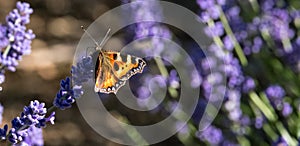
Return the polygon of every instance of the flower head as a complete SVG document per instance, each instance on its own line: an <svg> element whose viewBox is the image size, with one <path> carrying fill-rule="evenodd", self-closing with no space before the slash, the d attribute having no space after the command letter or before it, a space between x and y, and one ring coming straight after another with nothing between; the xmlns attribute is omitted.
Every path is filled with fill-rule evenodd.
<svg viewBox="0 0 300 146"><path fill-rule="evenodd" d="M71 81L69 77L68 76L65 80L61 80L61 84L60 85L61 87L55 98L53 102L53 105L63 110L67 108L70 108L75 101L74 90L72 88Z"/></svg>
<svg viewBox="0 0 300 146"><path fill-rule="evenodd" d="M199 130L196 134L196 137L200 139L201 140L206 141L212 145L216 145L220 144L223 140L223 138L222 131L219 129L213 126L210 126L205 129L205 130L201 132Z"/></svg>
<svg viewBox="0 0 300 146"><path fill-rule="evenodd" d="M9 133L8 138L10 142L15 143L20 142L18 141L23 141L26 136L28 136L28 127L33 126L37 127L38 128L44 127L46 126L46 122L51 122L53 125L54 114L55 116L54 111L51 115L47 117L46 118L47 110L44 103L40 103L39 101L35 100L36 101L31 101L29 106L25 106L23 112L22 112L20 117L17 117L12 120L12 127L9 131ZM1 133L4 133L5 131L5 126L4 129Z"/></svg>

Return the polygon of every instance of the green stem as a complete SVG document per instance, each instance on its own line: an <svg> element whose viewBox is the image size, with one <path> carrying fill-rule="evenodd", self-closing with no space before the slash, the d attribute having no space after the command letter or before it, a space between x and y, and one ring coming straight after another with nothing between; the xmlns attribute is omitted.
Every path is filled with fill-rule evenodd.
<svg viewBox="0 0 300 146"><path fill-rule="evenodd" d="M263 127L263 129L272 140L275 141L277 140L278 136L272 127L268 124L264 124ZM250 101L249 104L253 111L256 117L261 117L263 116L259 109L258 110L252 101Z"/></svg>
<svg viewBox="0 0 300 146"><path fill-rule="evenodd" d="M251 145L248 139L243 136L237 136L237 139L240 145L245 146L250 146Z"/></svg>
<svg viewBox="0 0 300 146"><path fill-rule="evenodd" d="M259 11L259 5L257 1L258 0L249 0L250 3L255 13L258 13Z"/></svg>
<svg viewBox="0 0 300 146"><path fill-rule="evenodd" d="M271 129L273 128L268 124L264 124L263 127L263 129L272 140L272 141L276 141L278 138L278 136L274 130L275 129Z"/></svg>
<svg viewBox="0 0 300 146"><path fill-rule="evenodd" d="M250 98L253 102L260 110L262 112L263 112L267 119L273 122L275 122L277 119L277 115L271 111L268 107L260 98L255 92L250 92L249 94Z"/></svg>
<svg viewBox="0 0 300 146"><path fill-rule="evenodd" d="M126 132L129 137L130 137L133 142L135 142L135 145L149 145L148 143L137 130L133 127L129 125L130 123L127 118L121 115L120 115L117 113L114 114L118 114L119 117L121 117L120 121L121 119L123 122L128 124L128 126L126 125L122 126Z"/></svg>
<svg viewBox="0 0 300 146"><path fill-rule="evenodd" d="M49 108L48 107L47 113L51 113L57 109L57 107L53 105Z"/></svg>
<svg viewBox="0 0 300 146"><path fill-rule="evenodd" d="M161 58L155 57L154 59L159 69L161 74L162 74L163 77L167 79L169 76L168 72ZM170 87L169 89L168 87L168 92L169 92L172 98L176 98L178 95L178 93L176 89Z"/></svg>
<svg viewBox="0 0 300 146"><path fill-rule="evenodd" d="M248 62L246 56L245 56L243 51L239 43L235 37L232 31L232 29L231 29L227 19L221 7L219 6L220 15L220 19L228 36L229 36L231 40L234 44L235 48L235 50L240 61L243 66L247 66Z"/></svg>
<svg viewBox="0 0 300 146"><path fill-rule="evenodd" d="M298 145L298 143L296 139L292 138L292 137L285 128L281 122L277 122L276 125L276 126L282 137L286 140L289 145L294 146Z"/></svg>
<svg viewBox="0 0 300 146"><path fill-rule="evenodd" d="M217 46L221 48L225 47L224 46L224 45L220 37L218 36L214 36L213 39ZM213 28L215 25L214 21L211 19L210 19L207 24L208 24L208 26Z"/></svg>
<svg viewBox="0 0 300 146"><path fill-rule="evenodd" d="M8 45L5 50L3 54L4 58L7 57L8 54L11 48L11 45Z"/></svg>
<svg viewBox="0 0 300 146"><path fill-rule="evenodd" d="M283 40L281 41L283 45L283 47L286 53L287 52L291 52L292 50L292 46L290 40L287 38L283 38L285 39L281 39Z"/></svg>
<svg viewBox="0 0 300 146"><path fill-rule="evenodd" d="M268 30L267 29L264 29L260 30L260 31L263 38L266 42L269 48L275 48L275 43L271 38Z"/></svg>

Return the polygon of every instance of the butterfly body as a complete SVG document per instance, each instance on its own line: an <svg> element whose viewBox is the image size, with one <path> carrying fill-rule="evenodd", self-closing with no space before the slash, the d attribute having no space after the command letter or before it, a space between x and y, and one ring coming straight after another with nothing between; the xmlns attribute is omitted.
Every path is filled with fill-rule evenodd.
<svg viewBox="0 0 300 146"><path fill-rule="evenodd" d="M142 73L143 70L146 64L146 62L141 58L134 56L126 54L121 54L120 52L108 51L100 51L98 55L96 64L95 73L95 92L108 93L106 94L112 93L116 94L119 88L125 85L126 80L127 80L132 76L138 73Z"/></svg>

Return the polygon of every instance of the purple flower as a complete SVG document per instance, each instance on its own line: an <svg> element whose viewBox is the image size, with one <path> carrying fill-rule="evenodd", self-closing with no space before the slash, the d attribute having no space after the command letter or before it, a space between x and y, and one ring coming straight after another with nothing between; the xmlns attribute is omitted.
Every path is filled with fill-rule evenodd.
<svg viewBox="0 0 300 146"><path fill-rule="evenodd" d="M67 109L65 108L70 108L75 101L74 91L71 85L71 81L69 77L68 76L65 80L61 80L61 84L60 85L61 87L55 98L53 102L53 105L62 110Z"/></svg>
<svg viewBox="0 0 300 146"><path fill-rule="evenodd" d="M197 0L197 4L202 8L200 9L204 9L204 10L209 8L215 5L214 0Z"/></svg>
<svg viewBox="0 0 300 146"><path fill-rule="evenodd" d="M216 21L215 26L210 27L206 27L205 29L205 33L210 37L220 36L224 34L224 30L223 25L221 22L217 22Z"/></svg>
<svg viewBox="0 0 300 146"><path fill-rule="evenodd" d="M94 68L93 61L91 56L87 56L89 57L84 57L75 65L77 66L72 66L71 72L72 76L72 80L74 87L75 85L80 86L85 82L94 77ZM80 96L76 94L77 95L76 97Z"/></svg>
<svg viewBox="0 0 300 146"><path fill-rule="evenodd" d="M27 130L27 136L24 137L24 140L20 143L16 145L19 146L30 145L39 146L43 146L44 144L42 129L40 128L38 128L34 126L30 126Z"/></svg>
<svg viewBox="0 0 300 146"><path fill-rule="evenodd" d="M272 85L268 87L265 92L267 97L270 99L271 103L276 109L281 110L282 108L283 103L282 100L285 95L285 91L281 86L277 85Z"/></svg>
<svg viewBox="0 0 300 146"><path fill-rule="evenodd" d="M225 48L229 51L232 51L234 47L234 45L229 36L225 36L223 40Z"/></svg>
<svg viewBox="0 0 300 146"><path fill-rule="evenodd" d="M175 88L173 89L178 89L180 85L180 81L178 76L176 70L171 70L170 72L169 79L169 83L170 87Z"/></svg>
<svg viewBox="0 0 300 146"><path fill-rule="evenodd" d="M263 116L259 116L255 118L255 125L254 123L255 127L255 128L260 129L261 129L264 123L265 119Z"/></svg>
<svg viewBox="0 0 300 146"><path fill-rule="evenodd" d="M36 101L31 101L29 106L25 106L24 109L24 110L21 114L22 122L27 125L35 125L39 124L40 121L45 118L46 112L47 114L47 109L45 108L45 104L43 103L39 103L39 101L35 100ZM17 127L20 128L22 127Z"/></svg>
<svg viewBox="0 0 300 146"><path fill-rule="evenodd" d="M31 42L35 37L35 36L32 31L33 30L26 30L26 29L25 25L29 23L29 18L33 11L29 6L29 4L24 2L25 3L17 2L17 9L15 9L9 13L9 14L6 18L7 31L6 36L7 37L9 41L9 45L1 52L0 60L1 64L11 71L15 71L15 68L18 64L17 60L21 60L23 54L24 55L30 54L31 50Z"/></svg>
<svg viewBox="0 0 300 146"><path fill-rule="evenodd" d="M6 123L3 128L0 128L0 138L1 140L5 140L6 139L7 129L8 131L8 126Z"/></svg>
<svg viewBox="0 0 300 146"><path fill-rule="evenodd" d="M26 55L30 54L31 50L31 42L35 37L35 36L32 31L33 30L27 30L26 26L24 26L30 22L29 18L33 11L29 6L29 4L24 2L17 2L16 6L17 8L12 10L6 18L6 24L0 24L0 84L4 82L5 76L4 77L5 70L3 69L7 69L11 71L15 71L18 64L18 61L22 59L22 55Z"/></svg>
<svg viewBox="0 0 300 146"><path fill-rule="evenodd" d="M0 125L2 122L3 116L4 108L0 103Z"/></svg>
<svg viewBox="0 0 300 146"><path fill-rule="evenodd" d="M211 145L216 145L220 144L223 140L223 138L222 131L219 129L213 126L211 126L207 127L204 131L197 131L196 133L196 137L203 141L205 141L209 143Z"/></svg>
<svg viewBox="0 0 300 146"><path fill-rule="evenodd" d="M244 81L243 86L243 91L244 93L248 93L249 92L255 88L255 82L251 77L247 77Z"/></svg>
<svg viewBox="0 0 300 146"><path fill-rule="evenodd" d="M281 86L277 85L272 85L268 87L265 92L268 98L272 99L270 100L275 99L273 100L282 99L285 95L285 91Z"/></svg>
<svg viewBox="0 0 300 146"><path fill-rule="evenodd" d="M2 51L9 43L9 41L6 35L7 33L7 27L3 25L0 25L0 51Z"/></svg>
<svg viewBox="0 0 300 146"><path fill-rule="evenodd" d="M284 101L282 111L282 115L285 117L289 116L293 111L293 109L291 105L289 103L285 102Z"/></svg>
<svg viewBox="0 0 300 146"><path fill-rule="evenodd" d="M44 127L46 126L46 122L50 122L53 124L55 123L53 123L55 112L52 112L50 116L46 117L47 111L47 110L44 103L40 103L39 101L35 100L36 101L31 101L29 106L25 106L24 109L24 111L22 112L20 117L17 117L12 120L12 127L9 131L8 137L9 141L15 144L16 143L20 141L23 141L26 136L28 136L28 127L33 126L34 126L38 128Z"/></svg>

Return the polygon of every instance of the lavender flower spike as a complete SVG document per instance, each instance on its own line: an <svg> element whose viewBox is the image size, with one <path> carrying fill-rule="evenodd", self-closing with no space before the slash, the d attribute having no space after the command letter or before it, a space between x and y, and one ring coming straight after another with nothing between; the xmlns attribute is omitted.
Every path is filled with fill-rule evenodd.
<svg viewBox="0 0 300 146"><path fill-rule="evenodd" d="M70 108L73 103L75 102L74 91L71 86L71 81L69 77L65 78L67 79L61 81L61 88L57 94L53 102L53 105L56 107L61 109L62 110L67 109L65 108Z"/></svg>
<svg viewBox="0 0 300 146"><path fill-rule="evenodd" d="M47 111L47 110L44 103L40 103L39 101L35 100L36 101L31 101L29 106L25 106L24 109L24 111L22 112L20 117L17 117L12 120L12 127L9 131L8 137L9 141L15 144L16 143L24 140L24 138L28 136L28 129L30 126L34 126L38 128L44 127L46 126L46 122L50 122L53 124L54 117L55 113L54 112L48 117L46 117ZM3 132L1 129L0 132L1 134L5 132L5 126Z"/></svg>

